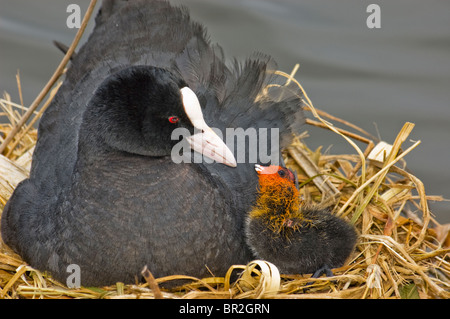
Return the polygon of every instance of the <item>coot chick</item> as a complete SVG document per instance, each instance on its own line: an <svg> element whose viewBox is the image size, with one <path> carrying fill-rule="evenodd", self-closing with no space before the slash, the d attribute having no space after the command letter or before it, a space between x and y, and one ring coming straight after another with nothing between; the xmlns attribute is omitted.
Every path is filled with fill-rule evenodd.
<svg viewBox="0 0 450 319"><path fill-rule="evenodd" d="M79 265L81 286L109 285L117 282L132 283L142 279L140 272L146 265L155 277L177 274L203 277L211 274L224 275L230 265L246 263L254 257L245 242L244 229L245 216L256 196L257 179L253 171L254 162L235 162L236 148L228 149L211 127L224 132L225 128L278 128L280 141L277 153L289 144L303 122L301 95L279 93L276 98L261 93L275 78L272 59L260 54L242 63L227 66L220 47L211 45L202 26L191 21L186 9L175 7L164 1L113 1L104 1L96 20L96 25L88 40L73 59L63 84L40 120L37 145L34 151L30 177L19 184L2 213L2 239L33 267L48 272L56 279L64 283L70 274L69 264ZM173 136L176 128L189 132L188 146L217 162L176 162L171 152L180 140L178 135Z"/></svg>
<svg viewBox="0 0 450 319"><path fill-rule="evenodd" d="M354 228L343 220L333 215L326 209L320 209L306 206L299 197L299 192L295 184L295 176L289 169L279 166L266 166L256 165L255 168L259 176L259 195L255 205L248 215L246 228L247 242L257 257L274 263L285 273L305 274L312 273L314 277L319 277L324 271L328 276L332 276L331 268L341 267L354 249L357 236Z"/></svg>

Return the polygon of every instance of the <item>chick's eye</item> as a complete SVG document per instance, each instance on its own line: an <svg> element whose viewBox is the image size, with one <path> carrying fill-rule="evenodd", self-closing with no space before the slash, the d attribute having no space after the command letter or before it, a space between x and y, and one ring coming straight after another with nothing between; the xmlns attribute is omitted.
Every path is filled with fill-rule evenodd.
<svg viewBox="0 0 450 319"><path fill-rule="evenodd" d="M175 124L179 122L179 117L175 116L170 116L168 119L170 123Z"/></svg>
<svg viewBox="0 0 450 319"><path fill-rule="evenodd" d="M286 173L284 170L279 170L278 172L279 176L284 177L285 177Z"/></svg>

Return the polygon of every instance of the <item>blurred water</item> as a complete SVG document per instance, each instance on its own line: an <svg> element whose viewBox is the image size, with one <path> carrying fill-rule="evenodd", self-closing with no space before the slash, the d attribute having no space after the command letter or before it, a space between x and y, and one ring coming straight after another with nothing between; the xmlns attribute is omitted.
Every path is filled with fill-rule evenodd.
<svg viewBox="0 0 450 319"><path fill-rule="evenodd" d="M271 55L278 61L279 69L289 72L297 62L302 66L295 77L302 83L316 107L356 124L392 143L405 121L417 124L410 137L423 142L406 159L410 170L425 183L427 194L450 198L450 170L448 166L450 156L450 1L393 0L385 1L343 0L339 1L325 0L272 0L176 0L190 8L192 17L206 25L213 41L222 44L228 57L236 56L242 59L257 50ZM25 104L30 104L49 78L63 56L52 44L52 39L70 44L77 30L66 28L67 6L72 3L79 4L84 15L89 0L35 0L0 0L0 90L9 92L14 100L18 101L15 73L20 69ZM309 128L311 137L306 142L312 147L333 145L330 152L355 152L343 140L324 130ZM381 29L368 29L366 8L371 3L377 3L381 9ZM430 207L441 222L450 222L450 202L431 202Z"/></svg>

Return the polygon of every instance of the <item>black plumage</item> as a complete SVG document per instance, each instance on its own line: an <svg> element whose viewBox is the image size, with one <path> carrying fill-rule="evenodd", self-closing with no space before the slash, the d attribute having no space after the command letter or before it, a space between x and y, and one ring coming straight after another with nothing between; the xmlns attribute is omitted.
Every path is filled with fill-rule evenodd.
<svg viewBox="0 0 450 319"><path fill-rule="evenodd" d="M246 230L247 242L257 257L272 262L278 266L281 272L295 274L307 274L312 273L315 277L320 276L324 271L329 275L333 275L330 269L342 266L353 251L357 237L354 227L342 219L332 214L328 208L319 208L302 202L294 180L294 174L285 167L271 166L266 167L257 165L256 169L259 175L260 187L258 199L248 215L246 223Z"/></svg>
<svg viewBox="0 0 450 319"><path fill-rule="evenodd" d="M96 26L86 43L73 58L63 84L39 123L38 138L29 178L20 183L2 213L2 237L5 242L35 268L48 271L57 279L64 283L68 275L67 266L74 263L81 267L81 285L105 285L117 282L134 282L146 264L155 277L176 274L184 274L200 277L209 275L209 271L222 276L231 264L248 262L253 257L244 239L244 217L256 195L257 180L253 173L253 163L247 161L232 167L217 163L173 163L170 150L178 141L171 138L173 128L184 128L194 133L194 127L184 109L180 88L188 86L198 97L205 121L209 126L223 131L227 128L278 128L280 133L280 148L287 146L303 121L300 97L284 87L262 95L265 86L277 80L274 71L275 64L269 57L259 54L242 64L227 65L220 48L209 43L204 27L191 21L186 9L175 7L164 1L104 1L96 20ZM232 149L235 155L239 152L249 153L248 144L246 150ZM175 124L166 120L176 115Z"/></svg>

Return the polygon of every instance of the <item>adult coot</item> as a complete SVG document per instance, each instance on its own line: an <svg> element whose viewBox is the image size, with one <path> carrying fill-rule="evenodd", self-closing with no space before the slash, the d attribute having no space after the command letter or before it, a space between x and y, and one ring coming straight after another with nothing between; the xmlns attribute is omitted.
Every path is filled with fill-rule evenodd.
<svg viewBox="0 0 450 319"><path fill-rule="evenodd" d="M258 198L254 207L249 213L246 225L247 241L257 257L273 262L285 273L303 274L310 273L317 277L325 271L327 275L332 275L330 268L340 267L353 251L357 236L354 227L343 220L333 215L326 209L320 209L309 206L302 202L299 196L299 192L295 184L295 176L289 169L275 165L267 166L256 165L260 186Z"/></svg>
<svg viewBox="0 0 450 319"><path fill-rule="evenodd" d="M264 128L276 128L280 139L264 139L278 152L291 141L292 135L302 123L301 98L285 87L269 85L277 82L271 59L260 54L240 64L226 65L220 47L211 45L202 26L191 21L186 9L172 6L164 1L104 1L96 19L96 25L89 39L73 59L63 84L41 120L30 176L18 186L4 210L2 218L2 237L5 242L35 268L48 271L57 279L65 283L74 263L81 268L81 285L105 285L117 282L134 282L145 265L157 276L183 274L201 277L213 273L222 276L231 264L248 262L253 256L245 242L244 229L245 214L256 197L257 179L254 175L250 149L236 143L229 149L211 128L215 128L225 136L226 129L241 129L246 134L250 128L262 134ZM217 162L180 160L173 151L180 141L175 128L194 135L185 136L189 146ZM243 153L246 160L234 160Z"/></svg>

